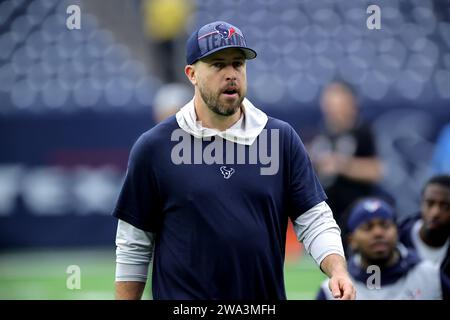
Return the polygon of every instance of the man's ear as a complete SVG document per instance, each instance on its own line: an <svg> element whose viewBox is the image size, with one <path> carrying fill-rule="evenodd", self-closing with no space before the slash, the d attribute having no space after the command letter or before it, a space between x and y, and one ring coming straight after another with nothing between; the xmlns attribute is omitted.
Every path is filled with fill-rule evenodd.
<svg viewBox="0 0 450 320"><path fill-rule="evenodd" d="M197 84L196 73L195 66L193 65L186 65L185 68L185 73L190 82L195 86Z"/></svg>

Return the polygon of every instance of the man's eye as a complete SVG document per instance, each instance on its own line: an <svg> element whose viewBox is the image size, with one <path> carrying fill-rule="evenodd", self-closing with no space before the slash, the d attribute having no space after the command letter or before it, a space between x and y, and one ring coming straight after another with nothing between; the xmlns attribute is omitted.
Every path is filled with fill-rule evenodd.
<svg viewBox="0 0 450 320"><path fill-rule="evenodd" d="M238 62L234 62L234 67L241 67L243 64L243 62L239 61Z"/></svg>
<svg viewBox="0 0 450 320"><path fill-rule="evenodd" d="M213 66L217 68L223 68L223 63L214 63Z"/></svg>
<svg viewBox="0 0 450 320"><path fill-rule="evenodd" d="M367 223L365 223L361 225L360 228L365 231L369 231L372 227L372 225Z"/></svg>
<svg viewBox="0 0 450 320"><path fill-rule="evenodd" d="M383 229L388 229L391 225L391 223L386 221L384 221L380 224Z"/></svg>

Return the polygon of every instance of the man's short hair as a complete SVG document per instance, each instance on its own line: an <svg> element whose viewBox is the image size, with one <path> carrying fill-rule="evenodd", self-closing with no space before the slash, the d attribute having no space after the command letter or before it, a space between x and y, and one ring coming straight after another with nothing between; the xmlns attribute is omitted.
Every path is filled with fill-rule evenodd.
<svg viewBox="0 0 450 320"><path fill-rule="evenodd" d="M426 183L422 191L422 196L425 190L428 186L433 184L442 186L446 188L450 189L450 175L444 174L440 175L436 175L430 178Z"/></svg>

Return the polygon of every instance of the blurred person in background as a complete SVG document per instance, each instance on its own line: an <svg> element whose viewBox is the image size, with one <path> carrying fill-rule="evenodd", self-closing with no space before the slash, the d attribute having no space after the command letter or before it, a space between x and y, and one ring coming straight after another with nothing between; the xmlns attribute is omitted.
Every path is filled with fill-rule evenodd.
<svg viewBox="0 0 450 320"><path fill-rule="evenodd" d="M336 221L343 231L345 230L345 221L346 209L358 198L375 195L382 190L376 186L382 177L382 164L377 155L375 139L369 126L360 122L358 116L358 108L355 95L347 84L340 82L333 82L324 89L321 99L321 110L324 117L324 125L321 133L314 138L309 145L309 149L312 161L327 195L329 204L334 214Z"/></svg>
<svg viewBox="0 0 450 320"><path fill-rule="evenodd" d="M432 167L431 169L433 174L444 174L442 173L450 174L450 123L447 123L442 130L437 140L432 160Z"/></svg>
<svg viewBox="0 0 450 320"><path fill-rule="evenodd" d="M154 59L159 62L160 69L160 79L167 83L187 80L180 76L178 71L182 65L183 61L182 49L187 38L186 31L186 26L189 22L192 13L194 8L192 0L142 0L142 7L144 23L144 30L149 39Z"/></svg>
<svg viewBox="0 0 450 320"><path fill-rule="evenodd" d="M444 260L450 244L450 175L437 175L429 179L422 192L421 207L419 213L401 223L400 228L401 235L399 240L408 247L413 248L417 251L421 259L428 260L439 265Z"/></svg>
<svg viewBox="0 0 450 320"><path fill-rule="evenodd" d="M440 273L439 266L427 261L421 261L414 250L409 250L398 242L398 233L395 221L395 213L393 207L381 199L373 198L365 198L358 201L351 210L347 224L349 232L347 241L353 253L348 261L348 269L357 291L356 300L391 300L408 299L419 300L442 299L443 288L445 288L444 282L449 280ZM326 289L328 284L328 279L322 283L316 299L321 300L332 300L331 296Z"/></svg>
<svg viewBox="0 0 450 320"><path fill-rule="evenodd" d="M157 92L154 99L153 106L153 112L156 123L158 123L175 114L180 110L181 106L183 106L192 99L193 95L192 88L182 83L168 83L170 84L163 85Z"/></svg>

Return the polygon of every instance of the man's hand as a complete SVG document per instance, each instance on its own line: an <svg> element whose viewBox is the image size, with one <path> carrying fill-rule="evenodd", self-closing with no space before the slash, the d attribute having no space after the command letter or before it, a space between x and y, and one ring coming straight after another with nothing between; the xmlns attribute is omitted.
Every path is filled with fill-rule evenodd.
<svg viewBox="0 0 450 320"><path fill-rule="evenodd" d="M331 277L329 281L329 288L332 294L335 299L344 300L355 300L356 296L356 291L348 275L346 274L340 274Z"/></svg>
<svg viewBox="0 0 450 320"><path fill-rule="evenodd" d="M344 300L354 300L356 297L356 291L350 278L347 271L345 259L341 256L337 254L330 254L324 258L320 266L323 271L330 277L329 286L330 290L332 294L335 299Z"/></svg>

